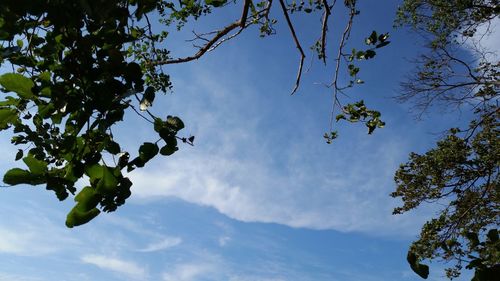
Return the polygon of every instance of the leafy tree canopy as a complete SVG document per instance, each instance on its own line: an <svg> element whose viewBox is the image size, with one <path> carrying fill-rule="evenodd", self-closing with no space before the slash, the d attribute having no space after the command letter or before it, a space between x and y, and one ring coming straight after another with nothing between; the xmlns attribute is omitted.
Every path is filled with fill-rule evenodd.
<svg viewBox="0 0 500 281"><path fill-rule="evenodd" d="M373 59L380 48L389 44L389 34L369 30L362 48L346 50L354 19L359 13L356 0L271 1L185 0L176 1L156 0L83 0L75 1L53 0L1 0L0 5L0 65L12 67L12 72L0 75L0 88L4 93L0 99L0 129L13 135L11 141L20 148L16 156L26 167L8 170L3 179L6 184L44 185L62 201L73 194L76 204L67 216L66 225L72 227L87 223L103 211L115 211L129 196L132 183L123 173L144 166L158 154L168 156L177 151L179 142L193 145L194 137L180 135L185 123L177 116L156 116L147 110L154 104L156 94L171 89L170 77L162 70L163 65L194 61L252 26L257 26L262 37L275 34L272 10L281 13L298 52L298 70L292 94L296 92L300 84L305 54L290 15L298 12L320 17L322 24L317 41L311 44L318 58L326 63L329 19L334 10L340 7L348 13L347 21L335 45L337 51L332 55L335 72L330 85L337 114L332 113L329 132L324 136L328 143L336 138L335 121L362 122L370 133L384 125L379 112L368 108L362 100L346 105L341 99L345 90L363 82L360 76L359 61ZM463 265L475 271L475 280L492 280L499 275L500 246L498 237L499 199L498 91L499 63L478 48L471 58L463 55L464 42L477 34L478 27L499 17L499 3L495 0L404 0L397 16L397 24L412 26L429 38L429 51L417 60L416 69L402 85L401 101L412 101L422 113L438 102L453 108L465 104L474 110L476 117L467 129L454 128L432 150L422 154L411 154L409 161L396 172L397 190L391 195L403 199L403 205L395 209L394 213L402 213L418 207L423 203L441 201L445 207L437 217L425 224L418 240L411 246L407 259L412 269L422 277L427 278L429 267L421 262L426 259L439 259L455 263L447 272L449 277L457 277ZM204 16L212 15L224 8L240 9L241 17L214 32L195 35L201 45L194 55L181 58L173 57L168 49L169 33L182 29L185 24ZM138 145L137 151L124 151L112 130L117 123L125 121L129 113L141 115L157 134L157 138ZM75 184L80 178L88 178L90 185L78 191ZM345 84L339 77L339 69L345 69L349 77ZM162 30L154 32L152 18L159 19Z"/></svg>
<svg viewBox="0 0 500 281"><path fill-rule="evenodd" d="M422 260L441 260L449 263L446 273L449 278L459 277L462 268L473 269L475 273L473 280L497 280L500 275L500 244L498 236L500 221L500 160L499 123L500 111L498 107L500 66L496 56L470 42L483 35L479 30L486 27L488 33L491 21L499 16L500 6L497 0L425 0L407 1L399 8L398 23L411 25L428 39L429 52L422 55L416 62L416 69L402 85L402 92L398 98L402 101L413 101L418 112L423 113L435 104L440 104L449 109L466 108L473 111L475 115L468 128L452 128L446 136L438 142L436 147L423 154L411 153L408 163L402 164L394 176L398 188L390 196L402 198L403 205L393 210L396 215L419 207L424 203L442 204L443 208L438 215L423 226L420 236L411 246L408 255L408 261L412 269L423 278L428 278L429 267L421 263ZM468 50L470 54L464 54L463 49Z"/></svg>
<svg viewBox="0 0 500 281"><path fill-rule="evenodd" d="M0 86L4 93L0 102L0 130L8 130L13 133L12 143L20 147L15 159L24 161L25 167L8 170L3 179L6 184L46 185L62 201L73 193L76 204L67 216L66 225L72 227L87 223L103 211L115 211L130 195L131 181L124 175L123 170L130 171L144 166L157 155L170 156L178 150L178 142L193 144L194 136L178 136L185 124L176 116L155 116L147 109L153 105L156 93L168 91L172 87L169 76L162 69L163 65L193 61L253 25L258 26L262 36L273 34L275 21L271 16L272 1L246 1L208 0L203 1L187 0L176 1L154 0L86 0L74 1L52 0L35 1L27 0L5 0L0 3L0 63L11 67L13 71L0 76ZM334 90L334 103L340 110L336 121L364 122L370 134L378 127L383 127L379 112L367 108L363 101L345 105L340 103L337 93L362 82L356 61L374 58L376 50L389 44L388 35L373 31L366 41L366 48L349 52L344 51L351 30L353 19L359 12L356 8L356 1L344 1L343 6L349 16L339 47L336 63L337 71L342 64L352 78L345 86L338 81L336 73L332 86ZM241 17L215 32L195 35L202 44L194 55L182 58L173 58L167 47L169 32L179 31L187 22L213 13L225 7L241 8ZM284 17L299 53L299 69L292 95L297 89L300 82L305 55L289 14L298 12L319 14L323 21L318 40L314 45L318 58L325 61L328 19L335 4L319 0L288 4L281 0L275 4ZM157 139L141 144L136 152L123 150L118 140L113 137L113 127L125 119L130 112L135 112L147 121L158 135ZM74 185L80 178L88 178L90 185L78 191ZM159 19L160 32L154 32L152 18ZM329 142L338 135L333 130L324 136Z"/></svg>

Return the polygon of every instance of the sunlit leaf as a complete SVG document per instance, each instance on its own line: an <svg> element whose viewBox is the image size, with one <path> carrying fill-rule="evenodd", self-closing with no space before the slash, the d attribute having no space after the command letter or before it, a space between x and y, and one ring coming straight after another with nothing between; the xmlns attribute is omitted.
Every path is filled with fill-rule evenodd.
<svg viewBox="0 0 500 281"><path fill-rule="evenodd" d="M7 73L0 76L0 85L7 91L16 93L19 97L27 99L31 99L33 96L32 89L34 85L32 80L20 74L12 73Z"/></svg>

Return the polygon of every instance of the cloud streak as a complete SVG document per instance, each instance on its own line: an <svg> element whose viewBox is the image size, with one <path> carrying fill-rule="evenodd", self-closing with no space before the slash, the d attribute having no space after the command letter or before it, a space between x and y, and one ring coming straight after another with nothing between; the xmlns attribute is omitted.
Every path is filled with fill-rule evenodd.
<svg viewBox="0 0 500 281"><path fill-rule="evenodd" d="M7 217L0 220L0 253L12 254L19 256L43 256L63 251L68 247L73 246L78 246L78 240L72 238L68 235L69 231L63 225L58 225L46 215L47 210L42 210L28 201L24 201L22 208L5 204L0 208L1 214L9 214L8 220Z"/></svg>
<svg viewBox="0 0 500 281"><path fill-rule="evenodd" d="M206 275L206 274L214 272L217 268L213 265L208 263L188 263L184 264L180 264L176 266L171 272L164 273L162 277L163 281L190 281L199 280L200 276Z"/></svg>
<svg viewBox="0 0 500 281"><path fill-rule="evenodd" d="M105 256L101 255L86 255L81 258L81 261L84 263L91 264L105 270L109 270L117 273L122 274L130 278L137 280L146 280L147 276L146 270L142 267L133 262L123 260L118 258Z"/></svg>
<svg viewBox="0 0 500 281"><path fill-rule="evenodd" d="M182 243L182 239L178 237L168 237L164 238L158 242L152 243L142 249L137 250L143 252L153 252L165 250L176 246Z"/></svg>
<svg viewBox="0 0 500 281"><path fill-rule="evenodd" d="M200 100L189 95L199 94L194 88L183 95L190 101L185 119L196 120L195 127L198 142L194 149L184 149L174 155L143 170L135 170L131 175L133 185L133 197L137 201L142 199L153 200L171 196L190 202L211 207L232 218L247 222L279 223L293 227L302 227L316 229L332 229L342 231L358 231L379 234L413 234L423 219L415 215L410 219L406 216L393 217L391 212L396 203L388 195L393 188L393 172L408 154L408 141L396 135L368 136L358 130L346 130L346 140L341 140L334 146L327 146L320 137L322 129L316 125L317 116L311 111L298 118L293 107L299 112L305 110L297 105L291 105L291 110L284 112L273 111L261 101L262 97L254 97L256 91L244 82L236 85L213 85L214 81L208 80L202 73L193 75L199 77L198 84L200 89L215 89L213 93L209 93ZM292 120L283 124L283 118ZM215 105L207 110L206 104ZM238 90L239 96L232 95ZM184 109L181 102L179 110ZM288 132L295 133L287 137Z"/></svg>

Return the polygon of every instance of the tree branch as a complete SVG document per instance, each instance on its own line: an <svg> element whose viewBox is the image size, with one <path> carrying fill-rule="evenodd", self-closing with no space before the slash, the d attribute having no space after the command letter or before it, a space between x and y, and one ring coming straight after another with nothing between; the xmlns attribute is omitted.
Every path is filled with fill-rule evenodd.
<svg viewBox="0 0 500 281"><path fill-rule="evenodd" d="M302 72L305 56L304 52L298 39L295 30L291 21L285 4L283 0L279 0L280 4L288 26L293 38L297 48L299 51L301 56L296 80L295 85L291 93L292 96L297 90L300 84L300 83Z"/></svg>
<svg viewBox="0 0 500 281"><path fill-rule="evenodd" d="M240 26L242 29L245 28L245 24L247 19L248 13L249 5L251 1L252 0L245 0L244 3L244 4L241 17L240 20Z"/></svg>
<svg viewBox="0 0 500 281"><path fill-rule="evenodd" d="M334 78L329 87L333 86L333 99L331 112L330 119L330 131L333 131L333 125L335 106L338 105L341 107L341 105L338 99L338 93L343 90L338 86L338 78L340 67L341 62L341 58L343 54L343 49L349 37L353 22L354 17L356 14L356 10L354 5L352 5L348 8L350 9L349 18L341 38L339 45L335 68Z"/></svg>
<svg viewBox="0 0 500 281"><path fill-rule="evenodd" d="M215 45L220 45L219 40L233 30L239 27L243 29L247 27L246 23L248 12L249 5L251 0L245 0L243 8L242 15L240 19L228 25L222 29L216 32L216 35L211 39L203 46L199 50L196 54L188 57L166 60L162 61L150 62L150 65L159 65L174 64L183 63L199 59L202 56L208 51L213 49L212 47Z"/></svg>
<svg viewBox="0 0 500 281"><path fill-rule="evenodd" d="M329 6L327 0L322 0L323 5L325 10L324 12L322 24L321 46L321 53L323 61L326 65L326 50L325 52L326 46L326 39L328 27L328 19L331 13L330 7ZM333 5L335 5L336 1L337 0L334 0Z"/></svg>

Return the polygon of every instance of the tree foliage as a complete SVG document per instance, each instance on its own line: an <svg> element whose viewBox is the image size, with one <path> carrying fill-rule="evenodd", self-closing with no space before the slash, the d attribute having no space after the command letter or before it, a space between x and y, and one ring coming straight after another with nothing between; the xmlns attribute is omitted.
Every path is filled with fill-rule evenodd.
<svg viewBox="0 0 500 281"><path fill-rule="evenodd" d="M102 211L109 212L116 210L130 195L131 182L124 173L143 167L157 155L170 156L178 150L178 142L193 144L194 136L178 136L185 125L179 117L167 115L157 117L148 110L154 103L156 94L169 91L172 87L169 75L164 72L162 66L193 61L225 42L235 37L250 26L258 26L261 36L273 35L276 22L270 13L273 1L182 0L178 1L152 0L85 0L75 1L53 0L34 1L28 0L6 0L0 2L0 65L10 67L13 71L0 76L0 88L4 93L0 100L0 129L12 134L11 143L20 147L15 160L22 160L26 167L10 169L4 176L3 181L9 185L27 184L42 185L54 192L59 200L65 200L71 193L77 203L67 216L66 225L72 227L87 223ZM341 6L349 15L345 30L338 46L335 78L332 84L334 105L342 112L336 119L365 123L370 133L384 125L378 112L367 108L362 101L349 105L342 105L337 93L361 83L357 61L374 58L376 50L388 44L388 34L371 33L366 42L368 49L349 53L345 51L354 18L358 13L355 0L348 0ZM292 94L299 88L305 54L291 19L291 14L301 12L322 17L322 25L318 40L314 45L318 58L326 62L328 20L337 1L315 0L288 3L279 0L275 7L283 16L299 53L299 68ZM214 32L195 34L194 42L200 46L193 55L181 58L172 57L168 48L173 43L168 41L169 33L181 30L186 23L211 14L225 7L241 8L241 17ZM138 145L137 151L125 151L113 134L113 127L131 114L140 114L157 134L157 138ZM338 77L338 69L345 66L352 80L344 87ZM82 178L88 179L89 185L79 191L74 184ZM337 135L333 130L326 140L330 141Z"/></svg>
<svg viewBox="0 0 500 281"><path fill-rule="evenodd" d="M389 44L389 34L368 30L364 47L349 48L348 44L355 17L360 13L356 0L271 1L185 0L176 1L156 0L83 0L75 1L53 0L2 0L0 4L0 66L10 66L13 70L0 76L0 88L4 93L0 99L0 130L12 134L11 143L20 147L16 156L26 167L8 170L3 179L6 184L46 185L61 201L74 194L75 206L67 215L66 226L72 227L87 223L103 211L115 211L130 195L131 182L125 173L144 166L157 155L170 156L178 150L178 141L193 145L194 137L178 135L185 125L178 116L156 116L148 110L155 102L155 94L169 91L172 87L169 76L161 66L194 61L254 25L263 37L275 34L275 13L280 13L298 52L298 70L292 94L299 88L303 71L305 52L291 16L295 13L305 13L322 20L317 40L311 44L317 58L325 63L330 56L334 69L331 83L333 108L328 132L324 137L329 143L338 136L333 124L343 120L354 123L361 122L367 127L369 134L385 125L378 111L368 108L362 100L345 104L341 98L346 90L364 83L358 62L375 58L379 49ZM429 52L417 59L417 68L403 84L400 101L413 101L419 111L424 112L438 102L448 107L466 105L474 111L476 117L466 129L454 128L434 148L423 154L411 154L408 163L402 165L395 175L397 190L391 195L403 199L403 205L395 209L394 213L402 213L418 207L423 203L440 201L445 206L439 215L424 225L419 239L411 246L407 259L412 269L425 279L429 273L429 267L421 262L426 259L439 259L454 263L447 271L448 277L457 277L463 266L475 270L475 280L492 280L499 271L499 180L498 107L499 63L486 52L464 44L476 36L479 27L499 17L499 3L495 0L404 0L399 10L396 23L412 26L428 39ZM213 32L195 34L194 43L198 45L196 52L188 57L174 57L170 52L169 33L181 30L186 23L211 15L225 8L241 10L241 17ZM119 122L126 121L129 114L139 114L157 134L157 138L138 145L137 151L125 151L113 134L113 129ZM328 23L334 10L347 13L347 19L333 48L328 48ZM88 179L89 185L77 191L74 183L83 178ZM346 70L348 81L339 78L340 70ZM464 54L464 48L474 51L472 55Z"/></svg>
<svg viewBox="0 0 500 281"><path fill-rule="evenodd" d="M492 111L482 118L480 123L473 121L467 130L452 129L446 137L437 143L437 147L428 151L423 156L412 152L408 163L401 165L395 176L398 189L390 195L402 198L404 205L393 210L396 215L418 207L423 203L434 203L439 202L445 206L436 218L429 221L423 226L419 239L412 244L409 254L415 257L411 265L417 264L417 257L421 259L441 259L456 263L446 271L449 277L458 277L461 269L465 266L469 269L476 269L476 274L481 274L485 276L476 280L494 280L498 275L500 256L500 242L497 234L500 223L500 167L500 143L497 138L500 134L499 111ZM486 238L485 242L479 242L479 237ZM421 270L415 270L420 276L424 275Z"/></svg>
<svg viewBox="0 0 500 281"><path fill-rule="evenodd" d="M412 153L407 163L401 165L395 176L397 188L390 196L402 198L403 205L394 210L395 215L420 207L424 203L441 204L443 207L437 216L424 225L418 239L412 244L408 253L408 261L412 269L423 278L427 278L430 269L421 260L442 260L451 265L445 271L449 278L457 278L464 267L475 271L474 280L496 280L500 274L500 244L498 236L500 221L500 189L499 168L500 160L499 123L500 111L498 107L500 67L497 57L471 42L482 35L478 30L486 26L488 33L489 23L499 15L500 8L497 0L456 0L452 1L432 0L404 1L399 11L398 20L399 24L410 24L427 38L429 51L416 61L416 69L402 85L402 92L398 100L413 102L420 113L427 111L432 105L441 104L448 108L467 108L473 111L475 116L466 129L454 128L432 149L423 154Z"/></svg>

